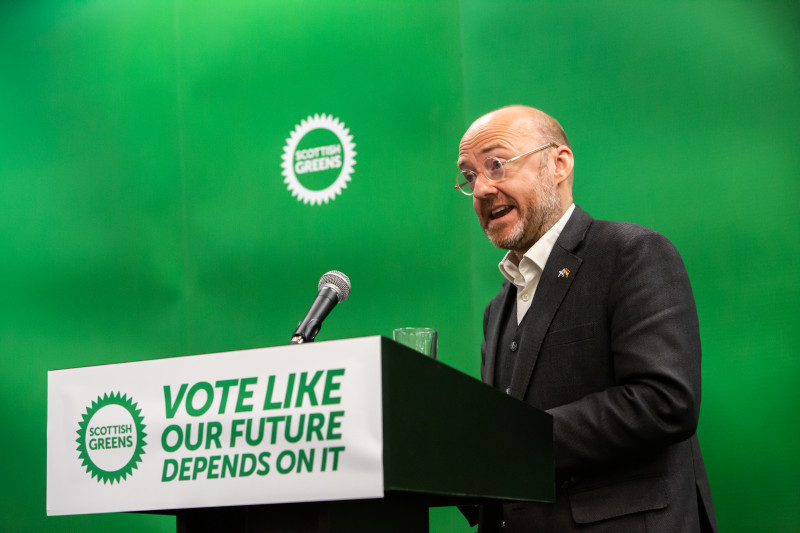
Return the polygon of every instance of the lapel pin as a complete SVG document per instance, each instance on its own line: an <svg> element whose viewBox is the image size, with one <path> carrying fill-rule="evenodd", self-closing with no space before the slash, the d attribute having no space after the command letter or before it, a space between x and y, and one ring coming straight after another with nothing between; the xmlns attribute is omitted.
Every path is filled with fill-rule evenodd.
<svg viewBox="0 0 800 533"><path fill-rule="evenodd" d="M558 278L566 278L569 276L570 272L571 271L567 268L564 268L558 272Z"/></svg>

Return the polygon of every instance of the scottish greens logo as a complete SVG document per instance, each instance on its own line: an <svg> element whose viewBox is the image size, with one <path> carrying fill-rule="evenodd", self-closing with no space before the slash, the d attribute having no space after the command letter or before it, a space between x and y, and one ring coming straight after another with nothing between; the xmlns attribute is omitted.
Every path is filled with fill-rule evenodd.
<svg viewBox="0 0 800 533"><path fill-rule="evenodd" d="M331 201L346 187L354 170L356 152L353 137L342 122L330 115L315 114L301 121L291 133L285 145L282 164L284 180L293 196L306 204L317 205Z"/></svg>
<svg viewBox="0 0 800 533"><path fill-rule="evenodd" d="M125 395L113 392L99 397L88 406L79 423L77 444L80 458L87 472L100 483L119 482L126 479L138 465L144 452L146 434L144 430L146 426L136 403Z"/></svg>

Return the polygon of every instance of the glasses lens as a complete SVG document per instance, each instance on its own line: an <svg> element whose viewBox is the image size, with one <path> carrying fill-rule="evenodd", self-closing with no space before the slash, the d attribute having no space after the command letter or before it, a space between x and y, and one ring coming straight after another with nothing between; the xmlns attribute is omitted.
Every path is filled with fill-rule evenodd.
<svg viewBox="0 0 800 533"><path fill-rule="evenodd" d="M485 174L487 178L493 181L497 181L502 179L504 175L504 165L502 160L496 157L489 157L485 159L484 164Z"/></svg>
<svg viewBox="0 0 800 533"><path fill-rule="evenodd" d="M474 172L467 170L463 170L458 173L456 177L456 187L463 193L468 195L472 195L474 186L477 176Z"/></svg>

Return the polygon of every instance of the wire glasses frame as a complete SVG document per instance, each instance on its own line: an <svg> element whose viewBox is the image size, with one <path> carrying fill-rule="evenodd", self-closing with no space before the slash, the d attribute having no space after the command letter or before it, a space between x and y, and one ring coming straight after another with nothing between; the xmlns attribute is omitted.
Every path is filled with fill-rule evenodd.
<svg viewBox="0 0 800 533"><path fill-rule="evenodd" d="M550 142L546 144L534 149L506 160L492 156L487 157L484 161L484 170L483 174L485 178L492 182L496 182L502 180L505 176L505 166L509 163L513 162L523 157L543 150L550 147L556 148L560 145L554 142ZM456 184L454 188L461 191L465 195L472 196L474 187L478 177L479 173L471 170L461 169L456 177Z"/></svg>

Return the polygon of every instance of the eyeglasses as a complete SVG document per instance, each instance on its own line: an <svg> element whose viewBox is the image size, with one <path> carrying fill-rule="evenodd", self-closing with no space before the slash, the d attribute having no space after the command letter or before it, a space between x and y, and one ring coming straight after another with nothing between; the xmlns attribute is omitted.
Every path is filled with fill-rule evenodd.
<svg viewBox="0 0 800 533"><path fill-rule="evenodd" d="M497 182L505 178L505 166L509 163L513 162L523 157L543 150L550 147L558 147L559 145L553 141L532 150L516 156L510 159L505 160L492 156L486 158L483 165L484 169L483 176L491 182ZM456 184L454 188L467 195L472 196L479 173L475 171L465 169L461 169L456 178Z"/></svg>

